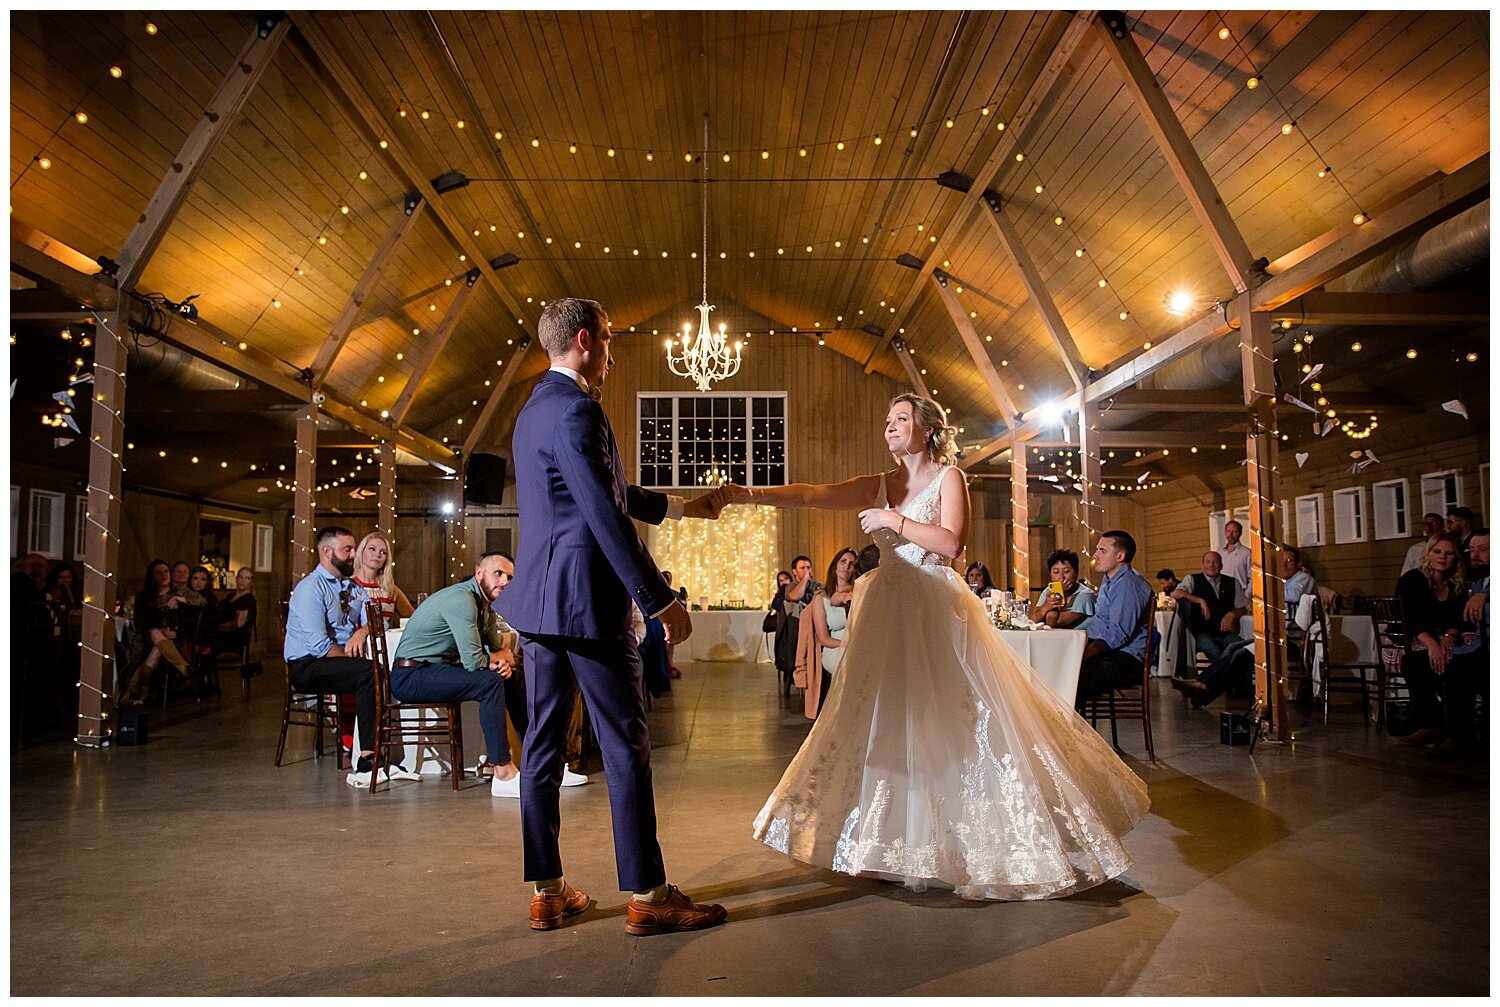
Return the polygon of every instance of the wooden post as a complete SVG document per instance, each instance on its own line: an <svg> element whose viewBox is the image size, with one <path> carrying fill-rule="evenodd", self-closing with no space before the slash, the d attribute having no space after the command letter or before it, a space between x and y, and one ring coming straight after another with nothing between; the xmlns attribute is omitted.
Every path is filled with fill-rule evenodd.
<svg viewBox="0 0 1500 1007"><path fill-rule="evenodd" d="M1012 579L1017 596L1030 602L1029 519L1027 449L1026 442L1015 442L1012 447L1011 470L1011 555Z"/></svg>
<svg viewBox="0 0 1500 1007"><path fill-rule="evenodd" d="M110 737L117 668L113 611L119 586L116 579L121 521L121 455L124 445L125 375L127 352L120 332L127 320L125 295L119 294L115 309L95 314L94 384L78 386L91 391L90 442L86 515L84 595L79 684L79 709L75 740L82 747L102 748Z"/></svg>
<svg viewBox="0 0 1500 1007"><path fill-rule="evenodd" d="M1279 571L1279 555L1274 508L1280 498L1277 462L1279 430L1276 419L1276 393L1270 316L1252 311L1250 293L1240 296L1241 346L1244 398L1249 418L1246 440L1249 517L1246 540L1251 556L1251 601L1254 620L1255 686L1256 703L1262 719L1269 717L1274 736L1285 741L1290 734L1286 711L1284 594Z"/></svg>
<svg viewBox="0 0 1500 1007"><path fill-rule="evenodd" d="M293 582L298 581L313 568L312 551L315 527L314 502L316 471L318 405L310 403L298 411L296 425L296 445L292 548L290 569Z"/></svg>
<svg viewBox="0 0 1500 1007"><path fill-rule="evenodd" d="M1088 537L1087 546L1091 551L1104 529L1100 452L1099 407L1097 403L1085 402L1078 413L1079 435L1079 481L1082 487L1081 516Z"/></svg>
<svg viewBox="0 0 1500 1007"><path fill-rule="evenodd" d="M392 441L386 440L379 445L379 483L377 503L377 531L386 537L393 552L395 547L394 536L396 512L396 447Z"/></svg>

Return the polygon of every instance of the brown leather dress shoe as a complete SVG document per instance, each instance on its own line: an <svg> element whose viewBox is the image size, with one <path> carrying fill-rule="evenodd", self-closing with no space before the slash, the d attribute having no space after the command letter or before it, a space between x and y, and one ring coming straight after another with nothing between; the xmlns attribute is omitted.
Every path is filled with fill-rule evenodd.
<svg viewBox="0 0 1500 1007"><path fill-rule="evenodd" d="M627 933L636 936L705 929L722 924L727 920L727 911L719 904L695 904L674 885L669 885L667 898L661 903L649 903L632 896L627 903Z"/></svg>
<svg viewBox="0 0 1500 1007"><path fill-rule="evenodd" d="M586 893L574 889L565 881L563 893L557 894L534 894L530 909L530 927L535 930L551 930L560 927L565 916L571 916L583 912L588 906L590 901Z"/></svg>

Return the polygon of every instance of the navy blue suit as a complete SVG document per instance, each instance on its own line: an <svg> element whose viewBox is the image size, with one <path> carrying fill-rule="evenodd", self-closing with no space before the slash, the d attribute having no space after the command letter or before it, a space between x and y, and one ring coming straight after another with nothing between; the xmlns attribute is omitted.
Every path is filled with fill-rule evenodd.
<svg viewBox="0 0 1500 1007"><path fill-rule="evenodd" d="M551 370L543 376L517 418L512 447L520 518L515 580L497 601L500 614L522 637L529 709L521 783L525 878L531 882L563 876L559 845L559 798L566 732L576 687L582 690L600 746L610 796L620 889L640 892L665 882L656 826L640 659L629 624L632 600L649 616L676 599L638 536L631 517L656 525L666 516L667 497L629 485L604 409L567 376Z"/></svg>

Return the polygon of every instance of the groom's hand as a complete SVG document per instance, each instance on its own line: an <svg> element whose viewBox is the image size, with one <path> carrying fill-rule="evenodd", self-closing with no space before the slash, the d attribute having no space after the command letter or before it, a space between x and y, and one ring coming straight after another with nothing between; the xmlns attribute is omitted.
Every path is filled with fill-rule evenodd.
<svg viewBox="0 0 1500 1007"><path fill-rule="evenodd" d="M693 518L711 520L717 520L724 505L724 495L722 490L716 490L684 503L682 517L687 518Z"/></svg>
<svg viewBox="0 0 1500 1007"><path fill-rule="evenodd" d="M664 631L666 642L670 644L679 644L685 641L690 635L692 631L691 622L686 608L679 602L675 602L659 615Z"/></svg>

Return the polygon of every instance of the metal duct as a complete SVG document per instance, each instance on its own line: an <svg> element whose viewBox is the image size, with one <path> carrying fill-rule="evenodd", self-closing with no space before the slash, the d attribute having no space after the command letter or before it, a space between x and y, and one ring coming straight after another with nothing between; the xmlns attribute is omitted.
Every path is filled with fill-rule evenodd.
<svg viewBox="0 0 1500 1007"><path fill-rule="evenodd" d="M1413 241L1374 260L1329 285L1329 289L1394 293L1427 287L1486 261L1489 257L1488 228L1488 199L1426 232ZM1239 335L1229 334L1188 356L1166 365L1141 382L1146 387L1161 389L1205 389L1218 387L1241 378ZM1290 342L1293 333L1282 331L1272 340L1278 352Z"/></svg>
<svg viewBox="0 0 1500 1007"><path fill-rule="evenodd" d="M258 385L160 339L136 339L129 342L128 349L131 360L131 373L133 377L148 377L164 383L170 383L186 390L199 391L222 390L254 390Z"/></svg>

